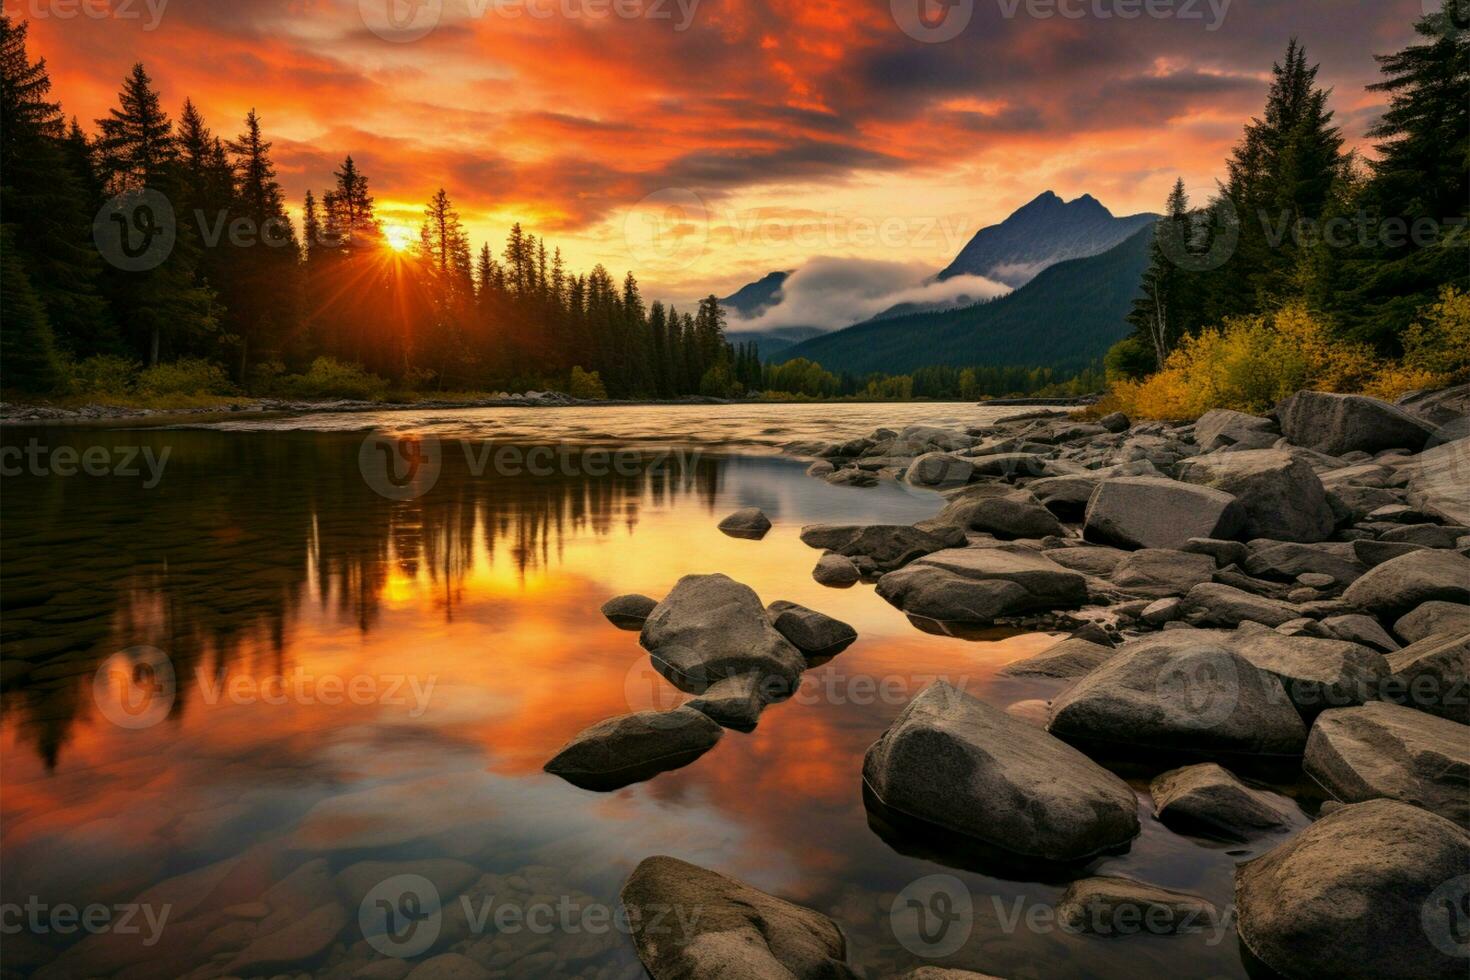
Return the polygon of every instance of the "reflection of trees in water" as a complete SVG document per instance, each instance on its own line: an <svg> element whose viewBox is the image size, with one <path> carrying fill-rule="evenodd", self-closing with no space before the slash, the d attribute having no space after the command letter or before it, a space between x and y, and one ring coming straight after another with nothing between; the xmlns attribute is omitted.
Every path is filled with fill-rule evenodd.
<svg viewBox="0 0 1470 980"><path fill-rule="evenodd" d="M640 510L692 494L712 505L721 479L719 460L671 457L599 476L569 475L501 475L490 465L477 476L456 444L444 444L442 472L432 490L415 501L391 502L368 487L357 466L361 436L292 433L239 435L198 432L46 432L47 446L143 445L171 452L159 486L144 490L138 477L7 478L0 531L5 560L0 569L0 659L4 710L50 766L54 766L77 717L88 714L92 675L104 658L138 644L158 647L172 658L181 685L174 716L185 712L197 668L222 673L228 665L263 675L283 671L287 637L303 603L315 597L322 607L365 633L374 627L383 591L394 574L433 583L435 604L451 618L481 540L487 562L504 551L521 574L556 563L567 535L636 526Z"/></svg>

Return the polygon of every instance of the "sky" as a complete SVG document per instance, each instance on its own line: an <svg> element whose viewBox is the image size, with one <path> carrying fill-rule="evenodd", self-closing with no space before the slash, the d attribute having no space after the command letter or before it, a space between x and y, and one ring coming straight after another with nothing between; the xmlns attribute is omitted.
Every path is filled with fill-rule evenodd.
<svg viewBox="0 0 1470 980"><path fill-rule="evenodd" d="M4 0L6 12L31 23L31 55L46 57L63 110L93 132L135 60L146 64L173 118L189 95L215 131L233 137L248 109L258 109L293 208L308 188L320 194L348 152L367 176L391 235L415 235L425 201L443 185L461 212L473 239L500 248L512 220L561 247L572 269L635 270L647 296L684 303L820 257L938 270L974 235L1049 188L1068 200L1090 192L1118 215L1159 210L1177 175L1201 199L1212 190L1241 127L1263 104L1271 64L1295 33L1320 64L1344 133L1358 147L1382 107L1373 55L1402 48L1428 0Z"/></svg>

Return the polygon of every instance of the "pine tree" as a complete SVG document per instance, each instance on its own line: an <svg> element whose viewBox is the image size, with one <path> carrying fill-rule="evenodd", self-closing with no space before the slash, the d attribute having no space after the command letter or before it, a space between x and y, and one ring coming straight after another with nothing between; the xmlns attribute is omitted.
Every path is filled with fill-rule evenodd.
<svg viewBox="0 0 1470 980"><path fill-rule="evenodd" d="M10 225L0 226L0 303L4 309L4 316L0 318L0 390L27 393L49 393L57 389L59 377L58 359L45 309L30 282L21 259L15 250Z"/></svg>
<svg viewBox="0 0 1470 980"><path fill-rule="evenodd" d="M169 119L142 63L136 63L123 85L118 107L112 109L107 117L97 121L102 134L98 145L109 188L112 193L149 187L171 189L171 167L178 157L178 145Z"/></svg>
<svg viewBox="0 0 1470 980"><path fill-rule="evenodd" d="M1135 330L1135 335L1153 354L1154 364L1162 365L1169 351L1185 330L1181 324L1192 299L1183 294L1187 272L1181 270L1177 261L1168 251L1189 248L1194 222L1183 180L1179 178L1172 190L1150 248L1150 261L1128 320Z"/></svg>

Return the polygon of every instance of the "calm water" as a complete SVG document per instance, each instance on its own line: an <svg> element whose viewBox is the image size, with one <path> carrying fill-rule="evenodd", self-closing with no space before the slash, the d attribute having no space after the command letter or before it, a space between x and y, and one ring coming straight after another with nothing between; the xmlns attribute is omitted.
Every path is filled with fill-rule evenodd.
<svg viewBox="0 0 1470 980"><path fill-rule="evenodd" d="M64 961L77 976L218 976L252 936L337 902L342 930L317 973L363 942L356 908L334 895L326 876L363 859L390 862L378 876L421 871L451 857L492 876L471 887L501 903L612 907L629 870L648 854L674 854L829 913L846 930L853 963L870 978L932 962L1016 978L1245 975L1234 935L1083 937L1026 923L1060 896L1064 883L1008 880L910 841L880 838L862 806L861 755L913 694L940 675L999 705L1051 696L1057 687L995 679L999 667L1045 648L1055 636L996 633L966 640L923 633L866 587L826 590L809 577L817 555L796 538L806 522L912 522L934 513L937 500L888 485L868 490L829 487L763 446L916 421L979 423L986 416L968 405L487 411L455 418L408 414L334 416L250 425L255 431L4 430L5 446L86 447L144 447L167 464L152 488L143 461L138 477L25 473L4 477L0 890L11 905L170 904L175 913L156 945L98 935ZM686 768L611 794L589 794L540 771L567 738L604 717L677 702L636 642L597 613L606 597L630 591L662 597L682 574L717 571L752 585L764 600L793 599L854 624L861 640L807 677L799 697L768 709L754 734L728 733L715 749ZM544 475L475 462L482 443L441 442L437 478L414 499L388 500L364 479L362 431L366 426L496 440L495 449L574 441L641 448L607 473L607 455L567 449ZM1178 836L1157 825L1141 792L1142 835L1128 854L1095 862L1093 871L1131 875L1229 904L1233 863L1276 842L1234 849ZM576 927L478 934L507 976L641 976L625 935ZM905 887L934 874L954 875L973 896L967 939L937 962L896 936L890 910ZM31 928L5 938L5 969L25 976L80 936ZM725 538L714 526L727 511L760 505L776 525L761 542ZM117 710L129 677L157 695ZM171 700L159 676L170 668L177 681ZM1151 771L1125 772L1141 790ZM147 662L155 673L110 670Z"/></svg>

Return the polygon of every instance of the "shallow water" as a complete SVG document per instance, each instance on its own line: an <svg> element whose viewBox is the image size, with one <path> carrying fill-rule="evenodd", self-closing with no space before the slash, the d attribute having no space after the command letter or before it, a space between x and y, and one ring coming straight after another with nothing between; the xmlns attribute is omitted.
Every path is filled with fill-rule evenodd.
<svg viewBox="0 0 1470 980"><path fill-rule="evenodd" d="M396 862L376 876L420 873L451 857L488 875L469 894L533 917L537 924L468 925L447 896L439 947L463 939L506 976L641 976L629 939L606 923L624 878L643 856L671 853L828 913L844 927L853 964L869 978L932 962L1015 978L1245 975L1233 929L1177 937L1068 935L1047 914L1066 885L1014 870L1003 876L870 827L859 779L862 754L915 692L939 676L999 705L1050 697L1057 686L995 679L999 667L1044 649L1055 636L997 631L966 639L924 633L865 586L833 591L809 578L817 553L797 540L803 523L916 521L937 510L937 498L888 484L869 490L830 487L766 448L793 439L866 433L879 424L984 420L971 406L702 406L688 409L473 411L460 420L418 413L249 423L256 431L5 430L5 446L144 447L167 461L161 477L21 475L4 478L0 885L6 905L167 904L174 912L156 945L89 936L60 975L180 976L211 961L220 975L256 921L242 912L264 896L274 927L336 902L344 926L312 970L323 977L346 958L383 955L363 940L357 904L334 896L325 876L361 860ZM682 575L716 570L752 585L765 601L791 599L853 623L860 641L806 677L798 697L768 709L754 734L732 733L690 766L608 795L583 792L540 770L572 734L610 715L674 704L681 698L651 670L634 634L609 626L597 607L624 591L663 596ZM1154 822L1144 786L1158 767L1131 769L1144 829L1127 854L1094 861L1091 872L1129 875L1229 904L1233 863L1278 841L1233 848L1178 836ZM360 431L368 426L495 440L509 455L476 471L484 443L441 442L433 480L383 486ZM5 968L24 975L82 937L34 926L6 938ZM776 525L762 542L727 538L714 527L727 511L760 505ZM618 456L557 448L547 471L525 449L564 440L640 448ZM910 898L937 912L936 887L962 901L921 935Z"/></svg>

